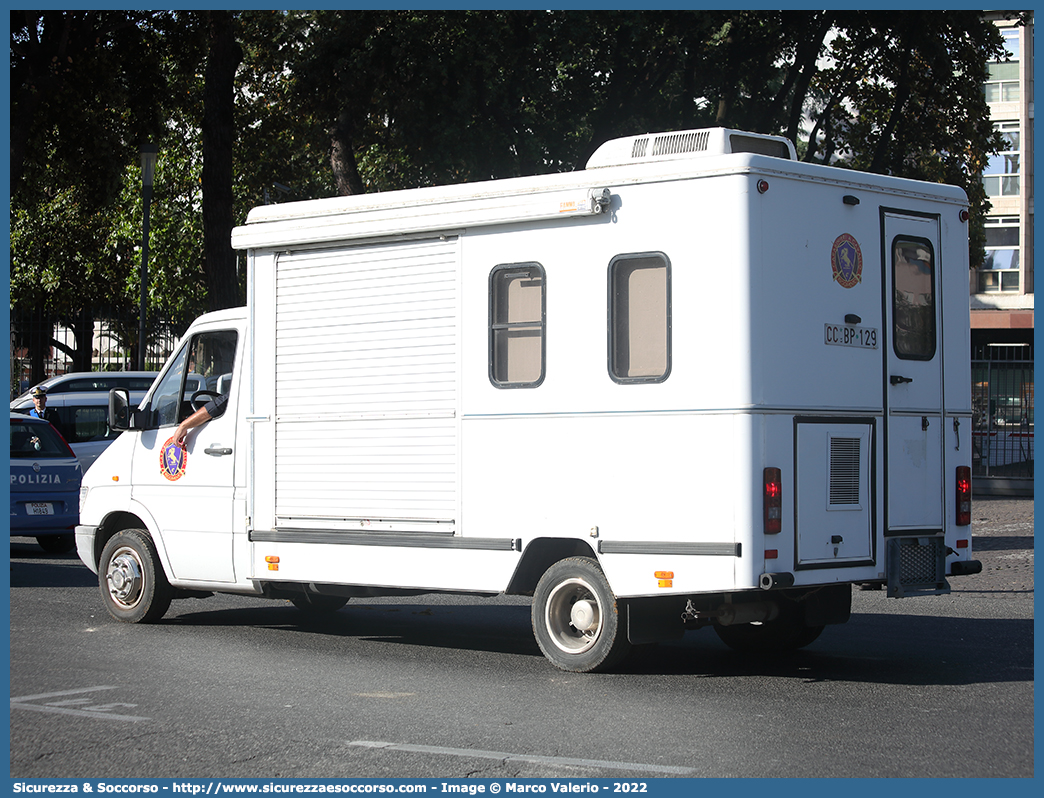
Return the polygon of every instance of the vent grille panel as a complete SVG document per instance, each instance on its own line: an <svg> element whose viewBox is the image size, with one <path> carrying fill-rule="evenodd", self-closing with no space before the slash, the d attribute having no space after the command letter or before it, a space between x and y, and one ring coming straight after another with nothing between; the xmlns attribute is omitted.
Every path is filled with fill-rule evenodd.
<svg viewBox="0 0 1044 798"><path fill-rule="evenodd" d="M861 442L860 438L832 437L830 441L830 457L829 502L830 506L853 506L860 504L860 482Z"/></svg>
<svg viewBox="0 0 1044 798"><path fill-rule="evenodd" d="M709 141L709 133L705 131L677 134L659 135L654 139L652 156L670 155L694 152L702 152L707 150Z"/></svg>

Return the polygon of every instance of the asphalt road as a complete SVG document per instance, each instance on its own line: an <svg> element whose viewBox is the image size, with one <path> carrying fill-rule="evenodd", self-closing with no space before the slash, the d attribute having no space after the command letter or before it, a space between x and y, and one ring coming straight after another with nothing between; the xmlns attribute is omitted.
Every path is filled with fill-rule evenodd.
<svg viewBox="0 0 1044 798"><path fill-rule="evenodd" d="M748 660L724 647L710 629L688 633L680 643L645 649L619 673L574 675L557 671L543 659L532 637L526 600L432 597L355 601L328 619L310 620L289 604L234 597L178 601L160 624L129 626L111 621L101 606L94 577L74 556L48 557L29 541L11 543L11 777L285 778L770 777L1025 777L1033 775L1033 533L1031 500L977 500L975 507L976 556L984 562L983 574L952 580L954 591L946 596L892 601L879 591L855 591L851 623L830 627L813 645L782 661Z"/></svg>

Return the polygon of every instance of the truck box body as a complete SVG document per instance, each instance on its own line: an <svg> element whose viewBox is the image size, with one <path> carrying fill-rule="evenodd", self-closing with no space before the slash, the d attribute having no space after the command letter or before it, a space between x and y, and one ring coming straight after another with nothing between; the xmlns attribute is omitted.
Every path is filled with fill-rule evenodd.
<svg viewBox="0 0 1044 798"><path fill-rule="evenodd" d="M148 396L129 431L90 473L80 537L81 557L95 569L116 511L140 518L173 587L280 595L282 590L361 596L401 590L532 593L547 567L571 556L593 560L623 608L635 643L650 608L686 606L692 621L721 623L720 604L755 602L788 590L886 582L891 595L944 592L947 575L974 571L967 518L958 519L971 460L967 202L961 189L802 163L757 152L674 152L644 158L639 139L607 145L582 172L258 207L233 234L233 245L248 254L248 308L202 317L185 336L186 352L201 333L216 336L228 410L194 433L183 451L169 448L175 418L148 423ZM152 393L180 379L176 353ZM766 150L793 156L779 139L746 137ZM156 458L183 458L173 473ZM826 623L848 617L826 610Z"/></svg>

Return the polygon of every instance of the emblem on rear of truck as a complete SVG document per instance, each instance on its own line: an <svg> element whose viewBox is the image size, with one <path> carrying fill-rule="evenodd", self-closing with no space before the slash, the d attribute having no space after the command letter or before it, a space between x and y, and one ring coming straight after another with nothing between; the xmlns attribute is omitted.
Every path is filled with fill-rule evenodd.
<svg viewBox="0 0 1044 798"><path fill-rule="evenodd" d="M858 242L849 234L842 234L836 238L833 244L831 260L834 280L844 288L851 288L861 282L862 270L863 265L861 252Z"/></svg>
<svg viewBox="0 0 1044 798"><path fill-rule="evenodd" d="M160 456L161 473L167 480L174 481L179 480L185 472L187 465L187 448L175 443L173 436L164 443L161 449Z"/></svg>

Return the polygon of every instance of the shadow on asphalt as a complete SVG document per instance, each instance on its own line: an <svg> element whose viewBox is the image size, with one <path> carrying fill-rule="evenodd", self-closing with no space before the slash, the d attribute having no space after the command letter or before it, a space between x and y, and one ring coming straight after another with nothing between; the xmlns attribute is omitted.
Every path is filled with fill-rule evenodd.
<svg viewBox="0 0 1044 798"><path fill-rule="evenodd" d="M807 648L782 657L762 658L741 655L725 647L710 628L686 633L680 641L637 648L616 673L636 675L689 675L710 678L759 675L816 682L852 682L909 685L948 685L1033 681L1033 621L856 613L847 625L828 627L818 641ZM309 617L292 606L276 604L254 608L186 612L162 623L196 628L250 626L287 632L290 647L296 634L313 635L346 642L348 651L357 644L396 645L542 657L532 635L529 606L389 604L369 605L354 602L330 615Z"/></svg>
<svg viewBox="0 0 1044 798"><path fill-rule="evenodd" d="M828 627L810 647L781 658L752 658L727 649L710 628L689 632L679 641L638 648L618 670L621 674L691 675L706 678L759 675L817 682L826 681L913 685L953 685L1033 681L1033 620L895 614L889 613L854 613L849 624ZM299 635L310 635L310 644L328 645L351 652L356 647L398 645L543 658L532 636L529 605L509 599L475 600L469 603L438 596L430 605L419 599L407 603L390 600L353 600L339 612L312 616L286 602L221 596L211 599L176 600L165 618L153 630L167 634L175 627L205 631L232 627L283 632L288 649L300 644ZM96 588L97 578L73 554L45 555L32 544L11 543L11 588L56 587ZM266 645L279 645L280 637L266 637ZM149 634L148 627L139 627L140 633Z"/></svg>
<svg viewBox="0 0 1044 798"><path fill-rule="evenodd" d="M97 577L79 559L75 552L60 554L46 554L36 543L22 543L13 541L11 545L10 561L10 588L52 587L92 587L97 585Z"/></svg>

